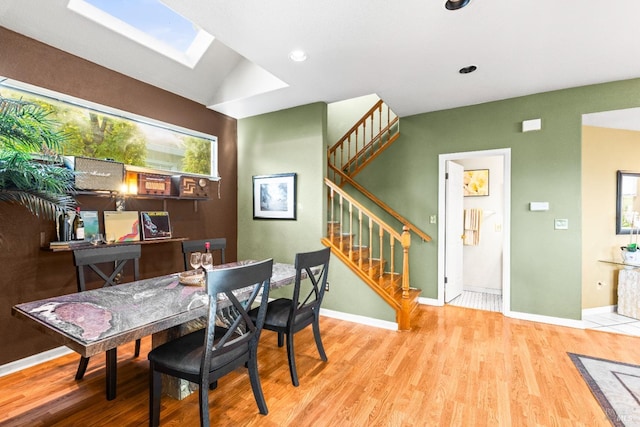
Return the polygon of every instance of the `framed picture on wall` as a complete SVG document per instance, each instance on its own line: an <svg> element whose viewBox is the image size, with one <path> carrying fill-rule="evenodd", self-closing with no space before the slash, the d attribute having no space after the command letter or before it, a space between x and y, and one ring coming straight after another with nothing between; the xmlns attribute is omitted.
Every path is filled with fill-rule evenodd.
<svg viewBox="0 0 640 427"><path fill-rule="evenodd" d="M253 176L253 219L275 219L296 220L296 173L284 173L282 174Z"/></svg>
<svg viewBox="0 0 640 427"><path fill-rule="evenodd" d="M489 169L479 169L477 170L465 170L463 177L463 192L464 196L489 196Z"/></svg>

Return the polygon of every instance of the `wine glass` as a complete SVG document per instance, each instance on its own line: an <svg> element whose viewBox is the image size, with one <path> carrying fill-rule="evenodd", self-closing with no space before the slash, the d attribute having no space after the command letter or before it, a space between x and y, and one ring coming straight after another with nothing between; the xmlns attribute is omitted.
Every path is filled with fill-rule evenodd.
<svg viewBox="0 0 640 427"><path fill-rule="evenodd" d="M202 262L202 254L199 252L195 252L191 254L190 259L190 265L196 270L201 266Z"/></svg>
<svg viewBox="0 0 640 427"><path fill-rule="evenodd" d="M212 253L203 253L202 256L201 262L203 269L207 271L212 269L213 265Z"/></svg>
<svg viewBox="0 0 640 427"><path fill-rule="evenodd" d="M105 242L103 235L101 233L97 233L91 237L90 243L95 246L99 245Z"/></svg>

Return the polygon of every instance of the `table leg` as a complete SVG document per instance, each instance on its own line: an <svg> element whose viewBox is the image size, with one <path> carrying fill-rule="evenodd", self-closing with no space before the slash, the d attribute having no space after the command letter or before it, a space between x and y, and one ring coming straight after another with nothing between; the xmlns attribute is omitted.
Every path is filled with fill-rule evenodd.
<svg viewBox="0 0 640 427"><path fill-rule="evenodd" d="M117 371L117 348L113 348L106 351L106 390L107 400L111 400L115 399L116 395Z"/></svg>
<svg viewBox="0 0 640 427"><path fill-rule="evenodd" d="M164 343L199 329L206 327L206 318L199 318L191 321L154 334L152 336L152 347L154 348ZM191 394L198 386L185 380L162 374L162 394L166 395L178 400L182 400Z"/></svg>

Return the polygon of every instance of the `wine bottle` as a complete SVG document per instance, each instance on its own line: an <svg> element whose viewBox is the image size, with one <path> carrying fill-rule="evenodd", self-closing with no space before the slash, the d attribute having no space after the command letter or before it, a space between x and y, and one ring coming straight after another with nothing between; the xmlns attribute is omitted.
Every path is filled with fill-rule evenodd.
<svg viewBox="0 0 640 427"><path fill-rule="evenodd" d="M83 240L85 239L85 235L84 222L80 213L80 209L78 206L76 209L76 216L74 220L74 228L73 226L75 240Z"/></svg>
<svg viewBox="0 0 640 427"><path fill-rule="evenodd" d="M205 252L202 256L202 268L206 271L210 271L212 268L213 264L213 260L212 255L210 251L210 242L205 242Z"/></svg>

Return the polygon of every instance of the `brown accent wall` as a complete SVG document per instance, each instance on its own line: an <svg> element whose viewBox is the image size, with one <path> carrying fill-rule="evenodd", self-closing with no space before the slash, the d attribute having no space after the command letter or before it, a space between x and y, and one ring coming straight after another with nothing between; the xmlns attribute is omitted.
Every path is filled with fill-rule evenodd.
<svg viewBox="0 0 640 427"><path fill-rule="evenodd" d="M158 120L217 136L218 144L219 171L221 178L219 196L207 201L168 200L165 207L169 212L175 236L189 238L226 237L228 246L226 252L226 261L235 261L237 254L237 125L236 120L208 109L204 106L123 75L0 27L0 75L24 82ZM71 252L53 253L40 248L41 232L47 241L54 238L54 225L52 221L38 220L21 207L0 201L0 365L59 346L57 342L33 328L30 324L11 315L11 307L15 304L76 291L75 274ZM184 269L180 243L166 242L142 246L141 273L144 278ZM114 201L109 198L79 196L82 209L102 211L115 209ZM128 199L126 210L164 210L163 200ZM213 182L217 195L218 184Z"/></svg>

